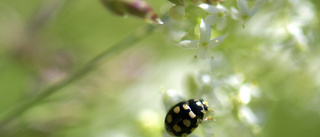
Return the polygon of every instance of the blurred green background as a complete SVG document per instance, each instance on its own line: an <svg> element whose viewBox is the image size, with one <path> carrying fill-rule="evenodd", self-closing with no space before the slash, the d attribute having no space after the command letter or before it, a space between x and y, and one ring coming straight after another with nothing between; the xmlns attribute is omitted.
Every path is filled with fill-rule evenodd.
<svg viewBox="0 0 320 137"><path fill-rule="evenodd" d="M166 100L161 98L166 93L166 89L174 89L185 98L205 98L216 111L214 117L218 122L205 122L190 136L241 137L320 137L320 84L319 5L320 1L296 0L287 0L281 1L271 0L247 24L244 30L241 23L228 19L225 31L214 31L214 37L228 32L228 37L219 47L214 49L215 60L205 68L198 64L193 58L196 50L184 50L176 46L174 42L168 35L172 26L166 24L156 29L153 34L127 49L113 54L109 58L104 60L102 65L91 72L44 99L10 122L0 126L0 137L135 137L155 137L168 136L163 127L166 110L165 106ZM48 87L64 79L81 68L89 61L100 53L138 29L147 25L144 21L133 17L122 18L114 15L104 8L100 1L78 0L0 0L0 121L4 120L12 109L18 106L24 101L35 96ZM148 0L158 15L164 15L171 5L167 0L158 1ZM236 6L235 0L228 0L224 3L226 7ZM206 83L205 76L209 76L211 83ZM247 0L251 5L255 1ZM175 22L170 21L178 24L184 21Z"/></svg>

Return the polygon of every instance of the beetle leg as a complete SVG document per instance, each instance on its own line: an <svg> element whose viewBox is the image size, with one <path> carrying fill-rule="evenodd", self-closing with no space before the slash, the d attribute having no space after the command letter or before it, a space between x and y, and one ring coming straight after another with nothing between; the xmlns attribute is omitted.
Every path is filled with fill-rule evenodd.
<svg viewBox="0 0 320 137"><path fill-rule="evenodd" d="M216 120L210 116L207 117L202 120L205 121L212 120L214 123Z"/></svg>
<svg viewBox="0 0 320 137"><path fill-rule="evenodd" d="M208 108L209 111L215 112L215 110L213 109Z"/></svg>

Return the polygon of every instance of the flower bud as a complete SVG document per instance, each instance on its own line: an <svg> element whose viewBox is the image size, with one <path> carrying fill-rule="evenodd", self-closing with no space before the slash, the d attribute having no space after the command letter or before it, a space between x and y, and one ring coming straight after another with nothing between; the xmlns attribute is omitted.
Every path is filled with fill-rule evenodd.
<svg viewBox="0 0 320 137"><path fill-rule="evenodd" d="M122 16L129 14L140 18L144 18L146 21L155 23L162 24L162 22L154 11L150 5L143 0L101 0L105 7L115 14Z"/></svg>
<svg viewBox="0 0 320 137"><path fill-rule="evenodd" d="M171 7L169 11L169 15L172 19L179 20L183 19L183 18L185 15L185 10L184 6L177 5L172 7Z"/></svg>

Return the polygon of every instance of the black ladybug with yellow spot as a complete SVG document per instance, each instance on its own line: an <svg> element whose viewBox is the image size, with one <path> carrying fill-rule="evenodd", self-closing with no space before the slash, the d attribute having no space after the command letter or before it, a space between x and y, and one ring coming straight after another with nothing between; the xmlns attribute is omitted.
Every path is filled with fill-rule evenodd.
<svg viewBox="0 0 320 137"><path fill-rule="evenodd" d="M208 120L208 119L215 120L210 117L204 118L205 113L209 110L209 108L207 102L201 99L197 100L198 99L189 99L191 100L181 102L172 107L168 112L165 119L165 128L169 134L173 135L174 136L185 136L189 134L194 131L201 121Z"/></svg>

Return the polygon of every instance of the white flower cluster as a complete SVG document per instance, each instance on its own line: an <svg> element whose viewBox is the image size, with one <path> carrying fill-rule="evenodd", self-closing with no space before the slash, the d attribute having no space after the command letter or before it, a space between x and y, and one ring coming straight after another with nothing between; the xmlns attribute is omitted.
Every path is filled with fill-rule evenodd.
<svg viewBox="0 0 320 137"><path fill-rule="evenodd" d="M233 7L231 9L231 14L233 19L238 20L242 20L243 22L243 27L245 27L245 22L253 16L256 12L262 8L262 6L269 0L256 0L255 4L254 5L250 10L248 7L247 0L237 0L237 6L239 10L238 10Z"/></svg>
<svg viewBox="0 0 320 137"><path fill-rule="evenodd" d="M198 53L196 56L196 58L205 59L212 57L212 54L210 48L212 48L216 47L225 39L226 35L221 36L210 40L211 34L211 28L209 24L207 23L202 19L201 18L200 31L200 40L185 40L181 41L178 45L183 48L190 49L198 49Z"/></svg>
<svg viewBox="0 0 320 137"><path fill-rule="evenodd" d="M208 15L205 19L201 19L200 28L200 40L184 40L179 43L178 42L178 46L186 49L198 49L198 52L195 58L204 59L213 58L212 51L211 53L211 48L217 47L219 45L223 42L226 36L227 35L223 35L216 38L211 39L211 27L215 25L218 30L223 30L226 26L226 18L229 14L229 13L228 9L223 6L219 3L215 6L209 4L203 3L198 5L200 6L199 7L208 13ZM255 4L250 10L248 6L247 0L237 0L237 6L239 10L233 7L231 9L231 14L233 19L238 20L242 20L243 22L243 28L245 23L245 22L257 12L268 0L256 0Z"/></svg>

